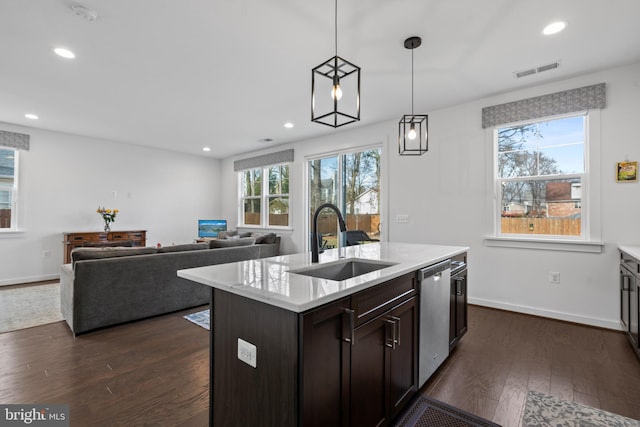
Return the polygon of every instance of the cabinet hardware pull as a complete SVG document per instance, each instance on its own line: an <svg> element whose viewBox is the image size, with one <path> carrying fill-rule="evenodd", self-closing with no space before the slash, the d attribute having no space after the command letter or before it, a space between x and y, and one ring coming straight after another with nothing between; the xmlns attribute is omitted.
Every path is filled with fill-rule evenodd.
<svg viewBox="0 0 640 427"><path fill-rule="evenodd" d="M630 287L626 286L630 281L629 282L630 276L628 275L622 275L621 278L622 279L621 282L622 287L621 288L622 291L629 291L631 290Z"/></svg>
<svg viewBox="0 0 640 427"><path fill-rule="evenodd" d="M395 345L400 346L400 327L401 319L397 317L391 316L391 318L394 322L394 324L397 329L397 331L394 330L394 348L395 350Z"/></svg>
<svg viewBox="0 0 640 427"><path fill-rule="evenodd" d="M391 325L392 330L392 334L391 343L387 340L386 335L386 328L385 331L385 346L391 348L391 349L395 349L396 345L396 322L393 320L387 319L383 319L384 322L390 325Z"/></svg>
<svg viewBox="0 0 640 427"><path fill-rule="evenodd" d="M344 338L342 339L346 342L349 342L353 346L355 342L355 326L354 315L355 311L350 309L345 308L344 311L349 317L349 323L350 337Z"/></svg>

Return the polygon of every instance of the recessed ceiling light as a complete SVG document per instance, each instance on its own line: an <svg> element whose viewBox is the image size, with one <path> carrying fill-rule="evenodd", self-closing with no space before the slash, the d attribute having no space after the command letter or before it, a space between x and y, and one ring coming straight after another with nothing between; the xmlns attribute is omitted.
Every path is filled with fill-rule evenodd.
<svg viewBox="0 0 640 427"><path fill-rule="evenodd" d="M36 120L40 118L36 115L31 113L27 113L26 115L25 113L25 117L32 120Z"/></svg>
<svg viewBox="0 0 640 427"><path fill-rule="evenodd" d="M202 150L206 152L207 152L211 151L210 147L203 147Z"/></svg>
<svg viewBox="0 0 640 427"><path fill-rule="evenodd" d="M284 127L289 129L294 127L294 124L290 122L288 122L284 124Z"/></svg>
<svg viewBox="0 0 640 427"><path fill-rule="evenodd" d="M54 49L54 52L58 55L64 58L71 59L75 58L75 54L66 48L59 47Z"/></svg>
<svg viewBox="0 0 640 427"><path fill-rule="evenodd" d="M559 21L551 23L544 28L542 32L545 35L550 35L555 34L565 29L567 25L568 24L564 21Z"/></svg>

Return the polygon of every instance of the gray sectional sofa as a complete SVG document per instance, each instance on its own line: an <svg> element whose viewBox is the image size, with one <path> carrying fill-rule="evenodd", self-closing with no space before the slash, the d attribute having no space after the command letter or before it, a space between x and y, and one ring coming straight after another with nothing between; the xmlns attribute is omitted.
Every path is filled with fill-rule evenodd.
<svg viewBox="0 0 640 427"><path fill-rule="evenodd" d="M178 277L177 270L187 268L226 263L277 255L280 241L278 236L276 244L256 244L252 241L238 239L230 240L226 245L219 243L205 243L169 246L161 248L146 247L98 248L78 248L72 251L72 264L61 265L60 282L61 310L65 320L75 335L104 327L207 304L210 302L210 288Z"/></svg>

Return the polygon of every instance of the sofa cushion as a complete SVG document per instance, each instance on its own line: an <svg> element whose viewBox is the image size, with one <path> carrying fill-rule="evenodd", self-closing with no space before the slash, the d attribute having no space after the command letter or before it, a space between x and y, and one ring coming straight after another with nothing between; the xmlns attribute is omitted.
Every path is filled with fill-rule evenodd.
<svg viewBox="0 0 640 427"><path fill-rule="evenodd" d="M132 256L137 255L152 254L157 252L157 249L153 247L98 247L92 248L83 247L72 249L71 255L73 264L77 261L85 260L109 258L115 257Z"/></svg>
<svg viewBox="0 0 640 427"><path fill-rule="evenodd" d="M157 253L177 252L182 251L187 251L196 250L209 249L209 243L205 242L201 243L181 244L176 245L164 246L157 249Z"/></svg>
<svg viewBox="0 0 640 427"><path fill-rule="evenodd" d="M225 248L229 247L242 246L255 245L255 238L251 237L243 237L245 238L229 239L219 239L210 241L210 249L221 248Z"/></svg>

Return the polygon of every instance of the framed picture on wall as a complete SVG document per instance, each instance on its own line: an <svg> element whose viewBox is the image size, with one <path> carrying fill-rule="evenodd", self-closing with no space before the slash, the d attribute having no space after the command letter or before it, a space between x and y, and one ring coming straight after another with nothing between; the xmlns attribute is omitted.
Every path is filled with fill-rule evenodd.
<svg viewBox="0 0 640 427"><path fill-rule="evenodd" d="M638 182L638 161L624 161L617 163L616 174L616 182Z"/></svg>

